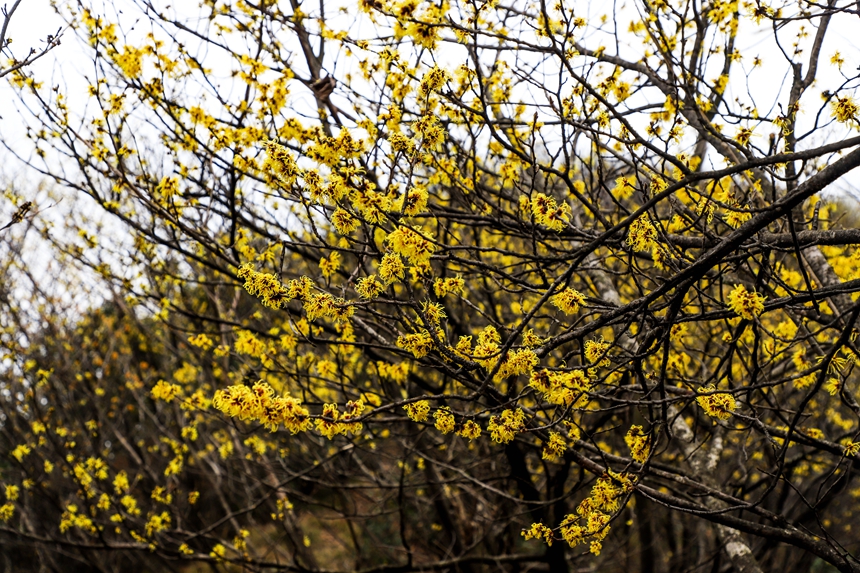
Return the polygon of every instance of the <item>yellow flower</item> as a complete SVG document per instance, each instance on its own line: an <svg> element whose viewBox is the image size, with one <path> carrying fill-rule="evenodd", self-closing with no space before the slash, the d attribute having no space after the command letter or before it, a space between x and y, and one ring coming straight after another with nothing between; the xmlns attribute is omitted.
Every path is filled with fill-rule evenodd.
<svg viewBox="0 0 860 573"><path fill-rule="evenodd" d="M650 449L650 437L643 433L643 428L638 425L633 425L625 436L625 441L631 451L631 457L636 461L640 463L644 463L649 455Z"/></svg>
<svg viewBox="0 0 860 573"><path fill-rule="evenodd" d="M370 275L370 276L360 279L356 286L356 291L362 299L375 299L384 291L385 285L379 281L375 275Z"/></svg>
<svg viewBox="0 0 860 573"><path fill-rule="evenodd" d="M552 297L551 303L564 313L571 314L577 313L580 307L585 305L585 300L583 295L576 290L568 287L568 288Z"/></svg>
<svg viewBox="0 0 860 573"><path fill-rule="evenodd" d="M647 215L643 214L630 224L626 242L635 252L652 250L656 244L657 234L656 229L649 219Z"/></svg>
<svg viewBox="0 0 860 573"><path fill-rule="evenodd" d="M612 192L613 196L620 200L629 199L636 190L635 183L636 185L636 176L623 176L616 179L616 185Z"/></svg>
<svg viewBox="0 0 860 573"><path fill-rule="evenodd" d="M567 443L563 436L559 433L554 431L549 433L549 439L544 445L542 453L542 458L546 460L553 461L562 456L567 448Z"/></svg>
<svg viewBox="0 0 860 573"><path fill-rule="evenodd" d="M839 51L835 51L830 60L831 63L839 67L841 67L845 62L844 58L840 53Z"/></svg>
<svg viewBox="0 0 860 573"><path fill-rule="evenodd" d="M426 210L429 196L426 188L420 185L416 185L408 190L399 203L394 207L401 210L406 216L414 216Z"/></svg>
<svg viewBox="0 0 860 573"><path fill-rule="evenodd" d="M450 293L457 294L462 294L465 282L461 277L456 277L454 278L437 278L434 282L434 291L437 297L443 297Z"/></svg>
<svg viewBox="0 0 860 573"><path fill-rule="evenodd" d="M727 297L729 308L744 319L751 320L761 315L764 310L764 305L765 297L756 293L755 291L749 292L744 285L737 285Z"/></svg>
<svg viewBox="0 0 860 573"><path fill-rule="evenodd" d="M841 380L837 378L829 378L825 384L824 389L832 396L838 394L842 386Z"/></svg>
<svg viewBox="0 0 860 573"><path fill-rule="evenodd" d="M539 359L535 353L529 349L520 349L509 352L496 377L499 380L525 374L530 374L532 370L538 364Z"/></svg>
<svg viewBox="0 0 860 573"><path fill-rule="evenodd" d="M850 97L846 97L837 99L831 103L832 109L832 115L841 123L845 123L856 118L859 109L855 102Z"/></svg>
<svg viewBox="0 0 860 573"><path fill-rule="evenodd" d="M457 432L457 435L468 439L471 441L477 438L481 435L482 431L480 426L475 422L471 420L467 420Z"/></svg>
<svg viewBox="0 0 860 573"><path fill-rule="evenodd" d="M0 521L4 522L8 522L12 518L14 514L14 505L10 503L6 503L0 507Z"/></svg>
<svg viewBox="0 0 860 573"><path fill-rule="evenodd" d="M386 241L395 253L407 259L411 264L416 265L429 261L429 260L436 250L436 246L428 240L419 232L404 226L399 226L396 230L389 234Z"/></svg>
<svg viewBox="0 0 860 573"><path fill-rule="evenodd" d="M436 66L434 66L425 74L420 83L419 88L419 93L424 97L428 97L432 92L437 91L445 84L449 77L446 71Z"/></svg>
<svg viewBox="0 0 860 573"><path fill-rule="evenodd" d="M453 432L456 426L454 417L449 408L444 406L434 412L435 425L436 429L445 434Z"/></svg>
<svg viewBox="0 0 860 573"><path fill-rule="evenodd" d="M534 219L537 224L544 225L554 231L562 231L567 225L571 211L570 206L565 203L559 207L554 199L542 193L538 193L531 199L531 208Z"/></svg>
<svg viewBox="0 0 860 573"><path fill-rule="evenodd" d="M337 208L332 215L330 220L339 234L343 235L347 235L354 231L360 224L360 220L353 216L347 211L341 208Z"/></svg>
<svg viewBox="0 0 860 573"><path fill-rule="evenodd" d="M210 553L210 557L212 557L218 560L224 559L226 555L226 548L221 544L216 544Z"/></svg>
<svg viewBox="0 0 860 573"><path fill-rule="evenodd" d="M504 444L511 442L515 438L516 434L522 432L525 428L525 417L524 412L518 408L514 410L505 409L500 416L492 416L487 428L491 435L492 440Z"/></svg>
<svg viewBox="0 0 860 573"><path fill-rule="evenodd" d="M18 460L18 462L22 462L24 457L25 457L31 453L31 449L27 446L22 444L17 446L13 450L10 454Z"/></svg>
<svg viewBox="0 0 860 573"><path fill-rule="evenodd" d="M427 420L430 409L430 403L426 400L422 400L415 402L406 404L402 407L406 412L408 417L412 420L418 422L423 422Z"/></svg>
<svg viewBox="0 0 860 573"><path fill-rule="evenodd" d="M737 407L736 401L733 395L722 392L715 392L715 387L712 385L707 387L698 389L699 393L709 393L706 395L701 395L697 397L697 402L702 408L708 416L724 420L728 419Z"/></svg>
<svg viewBox="0 0 860 573"><path fill-rule="evenodd" d="M541 539L549 546L551 546L553 541L553 533L551 529L542 523L533 523L530 529L523 529L521 534L526 540L533 539Z"/></svg>
<svg viewBox="0 0 860 573"><path fill-rule="evenodd" d="M153 514L146 523L145 528L147 537L151 537L160 532L167 530L171 524L171 518L169 513L165 511L158 515Z"/></svg>
<svg viewBox="0 0 860 573"><path fill-rule="evenodd" d="M598 366L608 366L610 363L609 359L606 355L610 344L604 341L603 336L596 339L587 341L586 340L584 352L585 356L589 363L596 364Z"/></svg>
<svg viewBox="0 0 860 573"><path fill-rule="evenodd" d="M242 420L255 420L260 422L270 430L274 432L281 424L293 434L309 429L310 423L308 410L300 405L298 400L289 396L276 396L273 389L266 382L258 381L251 389L243 384L234 385L222 390L217 391L212 401L215 408L232 417L237 417Z"/></svg>
<svg viewBox="0 0 860 573"><path fill-rule="evenodd" d="M273 141L267 141L265 146L267 157L263 168L273 174L284 186L288 188L292 186L299 174L299 169L291 153L284 147Z"/></svg>
<svg viewBox="0 0 860 573"><path fill-rule="evenodd" d="M7 485L5 489L5 496L8 501L16 501L19 496L19 487L15 485Z"/></svg>
<svg viewBox="0 0 860 573"><path fill-rule="evenodd" d="M735 137L735 141L739 143L740 145L745 146L748 144L753 133L752 129L745 127L741 127Z"/></svg>
<svg viewBox="0 0 860 573"><path fill-rule="evenodd" d="M397 346L412 353L415 358L422 358L428 354L434 348L434 342L428 331L422 330L421 332L402 335L396 341Z"/></svg>
<svg viewBox="0 0 860 573"><path fill-rule="evenodd" d="M422 301L422 312L430 324L438 327L442 319L447 318L444 307L440 304L427 301Z"/></svg>
<svg viewBox="0 0 860 573"><path fill-rule="evenodd" d="M383 256L379 269L379 277L387 284L391 284L397 281L403 280L405 276L405 266L400 256L393 253L388 253Z"/></svg>
<svg viewBox="0 0 860 573"><path fill-rule="evenodd" d="M732 210L729 210L724 217L726 223L733 228L737 228L747 221L752 217L752 213Z"/></svg>
<svg viewBox="0 0 860 573"><path fill-rule="evenodd" d="M331 253L329 258L324 257L320 259L319 265L321 273L324 278L329 278L335 274L340 267L341 254L335 251Z"/></svg>
<svg viewBox="0 0 860 573"><path fill-rule="evenodd" d="M175 384L168 383L160 379L152 389L151 392L152 397L157 400L162 400L169 403L172 402L177 395L182 393L181 387Z"/></svg>
<svg viewBox="0 0 860 573"><path fill-rule="evenodd" d="M240 267L237 273L238 278L246 280L243 286L248 293L260 299L264 306L275 309L279 309L289 302L293 297L288 289L271 273L263 273L255 271L251 264L245 264Z"/></svg>

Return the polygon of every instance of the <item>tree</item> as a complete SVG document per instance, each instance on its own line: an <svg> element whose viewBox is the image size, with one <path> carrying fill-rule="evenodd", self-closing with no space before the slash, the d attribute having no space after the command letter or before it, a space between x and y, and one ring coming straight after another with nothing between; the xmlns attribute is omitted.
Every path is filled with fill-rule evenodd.
<svg viewBox="0 0 860 573"><path fill-rule="evenodd" d="M60 29L56 33L47 35L44 40L44 45L38 48L30 46L26 55L21 58L14 55L15 51L11 45L13 41L9 34L13 31L12 20L24 0L16 0L10 8L5 3L0 11L2 18L0 25L0 54L9 59L0 65L0 78L29 66L37 60L42 58L55 47L59 46L64 29Z"/></svg>
<svg viewBox="0 0 860 573"><path fill-rule="evenodd" d="M564 3L365 1L358 8L205 0L194 14L140 0L120 11L73 4L60 7L93 56L86 106L73 94L14 72L36 153L9 150L65 193L88 199L68 212L65 231L40 216L32 219L73 276L95 276L104 304L60 322L47 303L70 295L35 293L38 301L23 311L10 290L4 306L5 389L2 480L8 485L0 530L29 561L58 569L68 555L97 570L114 571L131 564L191 571L192 562L226 570L482 571L535 569L809 571L827 564L840 571L858 571L858 471L857 334L860 230L845 228L817 198L860 165L856 77L827 34L856 12L850 3L638 2L601 16ZM762 67L786 74L770 110L758 81ZM753 33L774 50L762 58L741 52ZM27 263L8 245L10 276L23 276ZM35 331L23 313L38 315Z"/></svg>

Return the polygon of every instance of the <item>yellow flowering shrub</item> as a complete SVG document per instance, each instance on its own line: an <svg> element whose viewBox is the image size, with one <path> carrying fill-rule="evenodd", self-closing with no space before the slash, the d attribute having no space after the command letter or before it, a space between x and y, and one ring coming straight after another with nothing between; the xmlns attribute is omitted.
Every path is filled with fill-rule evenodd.
<svg viewBox="0 0 860 573"><path fill-rule="evenodd" d="M851 4L636 1L622 5L395 0L319 3L216 0L158 5L57 0L64 50L53 35L31 51L5 40L0 76L9 80L7 175L0 200L0 427L2 549L21 570L200 570L552 570L679 570L856 569L858 419L860 247L848 185L860 166L854 54L845 45L834 55L832 31L856 15ZM33 62L44 57L58 73L49 83Z"/></svg>

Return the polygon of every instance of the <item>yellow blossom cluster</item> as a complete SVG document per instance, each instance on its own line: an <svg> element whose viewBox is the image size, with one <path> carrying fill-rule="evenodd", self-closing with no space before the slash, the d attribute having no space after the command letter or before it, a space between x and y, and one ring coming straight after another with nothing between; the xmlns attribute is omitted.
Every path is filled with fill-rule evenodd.
<svg viewBox="0 0 860 573"><path fill-rule="evenodd" d="M376 364L375 364L380 377L401 384L405 382L408 376L410 363L407 361L391 364L377 360Z"/></svg>
<svg viewBox="0 0 860 573"><path fill-rule="evenodd" d="M840 97L831 103L833 116L841 123L845 123L857 119L857 115L860 108L850 97Z"/></svg>
<svg viewBox="0 0 860 573"><path fill-rule="evenodd" d="M616 178L616 185L612 192L613 196L620 200L627 199L632 196L636 189L636 180L635 176L624 176Z"/></svg>
<svg viewBox="0 0 860 573"><path fill-rule="evenodd" d="M767 298L753 291L748 291L744 285L737 285L729 294L727 298L729 308L737 314L747 320L752 320L760 315L764 310L764 302Z"/></svg>
<svg viewBox="0 0 860 573"><path fill-rule="evenodd" d="M531 211L536 223L547 227L555 231L560 231L564 229L569 222L570 211L570 206L565 203L560 206L558 206L554 198L548 196L542 193L537 193L531 200Z"/></svg>
<svg viewBox="0 0 860 573"><path fill-rule="evenodd" d="M447 406L443 406L434 412L435 428L444 434L452 433L456 427L455 419L449 408Z"/></svg>
<svg viewBox="0 0 860 573"><path fill-rule="evenodd" d="M419 92L421 96L426 98L432 93L439 90L448 80L448 74L444 69L434 66L425 74L420 83L419 88Z"/></svg>
<svg viewBox="0 0 860 573"><path fill-rule="evenodd" d="M12 450L11 454L18 462L22 462L24 458L31 453L31 448L28 446L23 444L19 444Z"/></svg>
<svg viewBox="0 0 860 573"><path fill-rule="evenodd" d="M338 207L331 215L330 221L338 233L342 235L347 235L353 232L360 224L360 220L352 215L345 209Z"/></svg>
<svg viewBox="0 0 860 573"><path fill-rule="evenodd" d="M567 442L559 432L551 431L548 439L544 445L542 452L542 459L553 461L564 455L564 453L567 448Z"/></svg>
<svg viewBox="0 0 860 573"><path fill-rule="evenodd" d="M545 369L532 373L529 385L542 394L545 400L552 404L579 409L588 405L590 399L587 393L591 390L592 382L585 372L580 369L565 371L552 371Z"/></svg>
<svg viewBox="0 0 860 573"><path fill-rule="evenodd" d="M93 535L97 533L98 529L91 518L84 514L80 513L76 504L68 504L61 517L59 528L61 533L66 533L69 529L76 528Z"/></svg>
<svg viewBox="0 0 860 573"><path fill-rule="evenodd" d="M318 293L308 296L305 300L303 307L306 313L308 320L312 322L318 318L328 318L336 322L343 322L349 319L354 313L354 307L349 304L343 299L335 297L328 293Z"/></svg>
<svg viewBox="0 0 860 573"><path fill-rule="evenodd" d="M243 330L238 332L233 346L237 353L260 358L268 351L268 346L252 333L249 331Z"/></svg>
<svg viewBox="0 0 860 573"><path fill-rule="evenodd" d="M142 61L143 51L131 46L124 46L123 52L115 52L113 58L117 65L129 79L136 79L140 77L142 73Z"/></svg>
<svg viewBox="0 0 860 573"><path fill-rule="evenodd" d="M292 154L283 146L273 141L269 141L265 143L267 158L263 166L264 170L274 175L279 182L285 187L290 188L295 182L300 173L299 169Z"/></svg>
<svg viewBox="0 0 860 573"><path fill-rule="evenodd" d="M521 534L526 540L535 539L543 540L548 546L551 546L554 538L552 529L541 523L533 523L529 529L523 529Z"/></svg>
<svg viewBox="0 0 860 573"><path fill-rule="evenodd" d="M362 428L362 424L353 420L360 417L366 406L361 399L356 401L348 401L343 413L340 412L336 404L325 404L323 408L322 417L315 419L315 427L321 434L330 440L337 435L342 435L347 433L358 434Z"/></svg>
<svg viewBox="0 0 860 573"><path fill-rule="evenodd" d="M478 335L478 340L475 348L472 353L478 363L480 363L488 371L492 369L498 359L500 336L498 331L491 325L484 328ZM467 342L471 346L471 337L461 338L461 340L464 344L462 349L458 343L458 350L465 353L469 350L465 345Z"/></svg>
<svg viewBox="0 0 860 573"><path fill-rule="evenodd" d="M173 401L176 397L182 393L181 387L175 384L169 383L163 380L158 380L158 381L151 391L152 397L157 400L162 400L169 403Z"/></svg>
<svg viewBox="0 0 860 573"><path fill-rule="evenodd" d="M427 301L423 301L421 307L422 319L421 317L422 323L425 318L428 323L438 328L441 322L441 320L447 317L444 308L441 304Z"/></svg>
<svg viewBox="0 0 860 573"><path fill-rule="evenodd" d="M522 345L528 348L533 348L538 346L546 342L542 338L535 333L531 328L522 333Z"/></svg>
<svg viewBox="0 0 860 573"><path fill-rule="evenodd" d="M435 295L440 298L450 294L461 294L464 288L465 282L461 277L451 277L447 278L436 278L433 286Z"/></svg>
<svg viewBox="0 0 860 573"><path fill-rule="evenodd" d="M599 366L608 366L610 363L608 356L609 343L605 341L602 336L595 339L586 341L584 351L585 356L589 363Z"/></svg>
<svg viewBox="0 0 860 573"><path fill-rule="evenodd" d="M649 184L649 190L652 196L660 193L668 188L668 185L664 179L658 175L655 175L651 177Z"/></svg>
<svg viewBox="0 0 860 573"><path fill-rule="evenodd" d="M335 251L328 257L322 257L319 262L320 272L324 278L329 279L339 270L341 261L341 256L339 252Z"/></svg>
<svg viewBox="0 0 860 573"><path fill-rule="evenodd" d="M378 297L385 289L385 285L378 279L376 275L372 275L360 279L356 285L356 291L361 298L372 300Z"/></svg>
<svg viewBox="0 0 860 573"><path fill-rule="evenodd" d="M698 390L700 394L696 399L698 404L705 412L708 416L718 418L724 420L728 419L737 407L736 400L732 394L723 392L716 392L714 386L712 385Z"/></svg>
<svg viewBox="0 0 860 573"><path fill-rule="evenodd" d="M434 114L425 114L412 124L412 128L416 134L421 136L423 146L428 150L436 149L444 140L446 133L441 124L438 117Z"/></svg>
<svg viewBox="0 0 860 573"><path fill-rule="evenodd" d="M401 335L396 341L397 346L412 353L415 358L422 358L428 354L434 348L434 342L430 334L427 330L422 329L420 332Z"/></svg>
<svg viewBox="0 0 860 573"><path fill-rule="evenodd" d="M353 137L349 129L342 127L337 137L332 137L324 135L320 135L315 139L315 143L306 152L308 157L325 165L331 167L335 166L343 160L355 158L361 154L364 149L364 142ZM288 154L286 150L282 150L282 154ZM303 174L297 170L296 175Z"/></svg>
<svg viewBox="0 0 860 573"><path fill-rule="evenodd" d="M381 260L378 272L381 279L387 284L391 284L404 279L406 270L402 259L398 254L392 253L386 253Z"/></svg>
<svg viewBox="0 0 860 573"><path fill-rule="evenodd" d="M835 377L831 377L825 382L824 389L832 396L837 395L840 391L843 385L843 381L840 379Z"/></svg>
<svg viewBox="0 0 860 573"><path fill-rule="evenodd" d="M156 534L167 530L171 524L171 519L170 514L166 511L164 511L160 514L152 514L145 525L146 536L151 537Z"/></svg>
<svg viewBox="0 0 860 573"><path fill-rule="evenodd" d="M635 251L639 252L653 250L658 236L657 231L647 215L643 214L630 224L626 241L629 246Z"/></svg>
<svg viewBox="0 0 860 573"><path fill-rule="evenodd" d="M602 549L602 543L610 531L609 522L613 514L620 510L620 500L626 494L631 492L634 484L632 478L626 475L611 472L598 478L592 488L590 496L584 499L578 506L575 514L568 514L559 526L561 536L572 548L583 542L590 542L590 551L598 556ZM550 529L542 524L536 523L522 534L527 539L542 539L550 545L553 537Z"/></svg>
<svg viewBox="0 0 860 573"><path fill-rule="evenodd" d="M481 427L473 420L467 420L461 424L458 430L457 428L456 434L471 441L481 436L482 431Z"/></svg>
<svg viewBox="0 0 860 573"><path fill-rule="evenodd" d="M636 461L640 463L645 463L650 452L650 436L644 433L642 427L638 425L632 425L625 436L625 441L631 452L631 457Z"/></svg>
<svg viewBox="0 0 860 573"><path fill-rule="evenodd" d="M237 273L238 277L245 281L243 286L248 293L259 298L264 306L275 309L281 308L294 298L290 295L290 289L286 288L273 274L258 272L253 269L253 265L249 263L241 266Z"/></svg>
<svg viewBox="0 0 860 573"><path fill-rule="evenodd" d="M388 235L386 241L395 253L405 258L413 265L418 265L427 262L431 257L436 249L435 245L420 232L412 228L401 225L394 231Z"/></svg>
<svg viewBox="0 0 860 573"><path fill-rule="evenodd" d="M298 432L308 430L311 425L308 410L300 405L298 400L289 396L276 396L273 387L262 381L258 381L251 387L242 384L230 386L225 389L217 391L212 402L216 409L232 417L236 417L242 420L250 420L257 421L273 432L281 425L294 434Z"/></svg>
<svg viewBox="0 0 860 573"><path fill-rule="evenodd" d="M419 185L415 185L410 188L401 198L392 205L393 209L399 211L403 214L409 216L414 216L425 211L427 207L429 196L427 189L423 186Z"/></svg>
<svg viewBox="0 0 860 573"><path fill-rule="evenodd" d="M513 410L509 409L504 409L499 416L491 416L487 429L493 441L504 444L511 442L517 434L525 430L525 414L522 409L518 408Z"/></svg>
<svg viewBox="0 0 860 573"><path fill-rule="evenodd" d="M211 337L204 333L198 333L200 334L189 336L187 341L193 346L200 348L204 350L209 350L214 346L214 342Z"/></svg>
<svg viewBox="0 0 860 573"><path fill-rule="evenodd" d="M730 208L724 216L725 223L734 228L738 228L744 223L751 219L752 215L751 213ZM732 206L740 208L738 207L740 206L733 202Z"/></svg>
<svg viewBox="0 0 860 573"><path fill-rule="evenodd" d="M412 156L416 148L416 144L415 140L400 132L396 132L389 135L388 140L392 148L396 152L402 152L409 156Z"/></svg>
<svg viewBox="0 0 860 573"><path fill-rule="evenodd" d="M569 287L552 297L551 303L563 312L570 315L576 313L580 308L580 307L585 305L585 299L583 295L575 289Z"/></svg>
<svg viewBox="0 0 860 573"><path fill-rule="evenodd" d="M430 403L426 400L421 400L419 401L405 404L403 408L406 412L408 417L412 420L418 422L423 422L427 420L430 409Z"/></svg>
<svg viewBox="0 0 860 573"><path fill-rule="evenodd" d="M530 374L539 361L537 356L531 349L519 349L508 352L495 377L497 381L521 375Z"/></svg>

